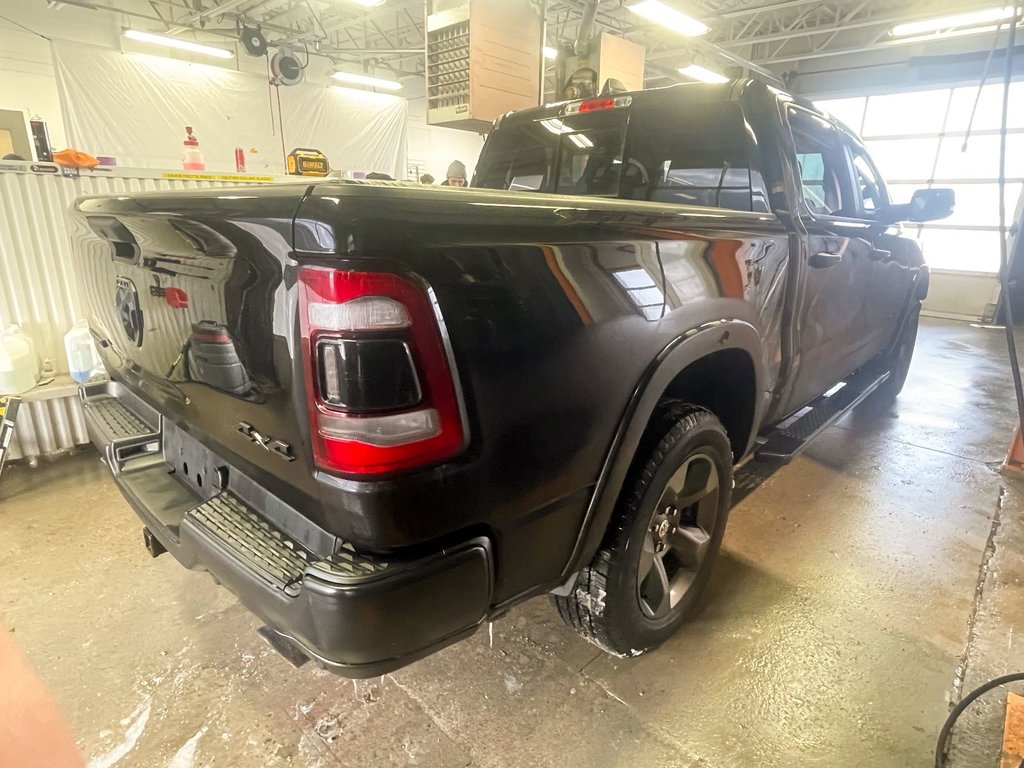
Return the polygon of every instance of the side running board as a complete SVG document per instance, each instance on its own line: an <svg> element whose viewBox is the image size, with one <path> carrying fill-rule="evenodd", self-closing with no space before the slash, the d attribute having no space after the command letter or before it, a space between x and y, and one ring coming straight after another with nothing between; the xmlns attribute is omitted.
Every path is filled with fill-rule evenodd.
<svg viewBox="0 0 1024 768"><path fill-rule="evenodd" d="M873 372L852 375L840 388L819 397L810 403L803 414L768 433L767 438L755 452L758 459L789 462L805 449L812 440L867 397L889 378L889 371L879 375Z"/></svg>

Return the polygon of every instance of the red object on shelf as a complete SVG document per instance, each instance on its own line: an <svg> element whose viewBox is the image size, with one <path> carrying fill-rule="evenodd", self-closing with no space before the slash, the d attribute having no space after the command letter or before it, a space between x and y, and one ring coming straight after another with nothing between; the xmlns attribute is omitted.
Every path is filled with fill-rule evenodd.
<svg viewBox="0 0 1024 768"><path fill-rule="evenodd" d="M236 147L234 151L235 153L235 163L237 172L242 173L246 171L245 153L243 147Z"/></svg>
<svg viewBox="0 0 1024 768"><path fill-rule="evenodd" d="M169 287L164 290L164 297L167 304L173 308L180 309L188 307L189 300L186 292L179 288L173 287Z"/></svg>
<svg viewBox="0 0 1024 768"><path fill-rule="evenodd" d="M185 126L187 137L184 142L183 165L184 170L189 170L198 171L205 170L205 162L200 148L198 139L194 134L191 126Z"/></svg>

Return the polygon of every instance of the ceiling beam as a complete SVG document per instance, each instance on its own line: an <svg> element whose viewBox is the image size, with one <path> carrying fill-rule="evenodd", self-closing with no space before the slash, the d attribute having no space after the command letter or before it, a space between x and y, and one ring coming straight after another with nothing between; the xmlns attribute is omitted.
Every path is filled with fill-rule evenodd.
<svg viewBox="0 0 1024 768"><path fill-rule="evenodd" d="M857 21L842 21L837 24L831 24L823 26L801 28L777 34L750 37L744 40L724 41L716 43L721 47L730 49L743 48L756 44L785 41L798 38L804 38L819 35L856 30L879 26L889 26L914 20L934 18L934 12L924 14L903 14Z"/></svg>
<svg viewBox="0 0 1024 768"><path fill-rule="evenodd" d="M801 6L815 4L820 4L820 0L786 0L782 2L766 5L752 5L746 8L722 12L715 14L718 19L731 19L760 14L770 14L778 11Z"/></svg>
<svg viewBox="0 0 1024 768"><path fill-rule="evenodd" d="M830 57L855 54L867 51L885 50L904 46L911 47L915 44L902 44L895 41L890 40L859 46L795 54L767 59L759 63L767 66ZM973 36L977 39L988 39L988 35L995 35L996 31ZM920 42L916 45L928 44L935 42L942 42L942 37L925 43ZM960 38L950 38L954 40L964 40Z"/></svg>
<svg viewBox="0 0 1024 768"><path fill-rule="evenodd" d="M204 22L206 18L224 14L231 11L249 1L250 0L223 0L225 1L211 7L186 16L181 22L182 26L176 26L169 30L170 34L176 34L185 30L192 24Z"/></svg>

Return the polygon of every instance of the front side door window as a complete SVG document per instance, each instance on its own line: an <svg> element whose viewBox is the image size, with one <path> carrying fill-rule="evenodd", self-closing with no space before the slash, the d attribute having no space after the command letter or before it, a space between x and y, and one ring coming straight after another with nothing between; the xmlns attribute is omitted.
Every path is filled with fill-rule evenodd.
<svg viewBox="0 0 1024 768"><path fill-rule="evenodd" d="M880 175L867 155L859 146L851 145L851 152L853 163L855 199L859 213L866 218L874 218L880 209L884 208L888 203L885 187Z"/></svg>

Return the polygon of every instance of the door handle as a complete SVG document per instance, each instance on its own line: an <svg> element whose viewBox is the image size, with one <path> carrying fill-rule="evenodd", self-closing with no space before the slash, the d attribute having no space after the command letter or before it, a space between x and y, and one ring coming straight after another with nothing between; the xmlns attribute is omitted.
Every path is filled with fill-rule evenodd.
<svg viewBox="0 0 1024 768"><path fill-rule="evenodd" d="M819 269L828 268L837 265L843 260L843 253L824 252L820 252L812 255L809 260L810 267Z"/></svg>

